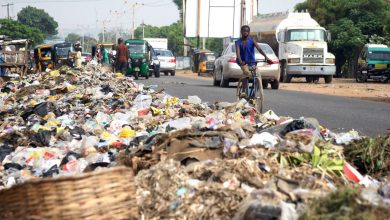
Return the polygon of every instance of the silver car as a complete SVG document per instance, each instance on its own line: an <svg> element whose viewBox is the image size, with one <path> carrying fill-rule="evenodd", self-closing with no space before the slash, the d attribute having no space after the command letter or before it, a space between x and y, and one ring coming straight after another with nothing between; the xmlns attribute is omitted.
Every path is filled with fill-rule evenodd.
<svg viewBox="0 0 390 220"><path fill-rule="evenodd" d="M234 43L230 43L225 49L220 57L216 59L215 64L213 75L213 82L214 86L228 87L230 82L235 82L239 80L243 73L241 69L236 62L236 49ZM268 44L260 43L258 44L270 60L274 61L270 64L266 63L263 55L261 55L255 48L255 58L257 62L258 71L259 71L262 77L263 83L263 87L267 88L270 83L272 89L279 89L280 67L279 60L272 49Z"/></svg>
<svg viewBox="0 0 390 220"><path fill-rule="evenodd" d="M155 50L157 57L160 62L160 72L164 72L165 75L171 74L171 76L174 76L175 74L176 64L176 60L171 51L166 49L160 49L156 48Z"/></svg>

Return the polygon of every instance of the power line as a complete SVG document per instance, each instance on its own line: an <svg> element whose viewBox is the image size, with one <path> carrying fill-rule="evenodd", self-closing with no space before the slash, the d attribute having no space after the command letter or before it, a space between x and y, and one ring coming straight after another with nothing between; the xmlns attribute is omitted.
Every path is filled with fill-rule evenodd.
<svg viewBox="0 0 390 220"><path fill-rule="evenodd" d="M11 3L7 3L6 5L2 5L2 7L7 7L7 18L10 19L9 7L15 5L13 3L9 4Z"/></svg>

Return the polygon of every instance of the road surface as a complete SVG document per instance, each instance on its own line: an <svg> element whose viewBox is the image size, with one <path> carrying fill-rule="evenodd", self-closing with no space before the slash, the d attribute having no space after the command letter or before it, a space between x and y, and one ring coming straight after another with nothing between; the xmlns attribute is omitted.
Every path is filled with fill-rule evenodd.
<svg viewBox="0 0 390 220"><path fill-rule="evenodd" d="M312 117L317 118L320 124L336 132L347 131L351 129L355 129L364 135L374 136L385 133L390 131L390 104L386 103L323 95L294 91L265 89L265 110L272 109L277 114L281 116L290 116L296 118L303 117ZM163 89L170 94L182 98L186 98L190 95L197 95L205 102L225 101L232 102L236 101L235 92L236 83L232 83L229 88L214 87L211 80L204 78L191 78L179 76L162 76L159 78L150 78L147 80L141 79L136 82L148 85L158 85L158 89Z"/></svg>

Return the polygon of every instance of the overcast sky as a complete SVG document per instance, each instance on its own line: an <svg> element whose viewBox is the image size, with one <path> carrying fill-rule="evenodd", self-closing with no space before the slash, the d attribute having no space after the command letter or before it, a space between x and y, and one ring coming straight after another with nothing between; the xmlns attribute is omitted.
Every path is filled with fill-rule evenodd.
<svg viewBox="0 0 390 220"><path fill-rule="evenodd" d="M145 5L136 7L135 23L138 25L143 22L157 26L169 25L179 19L179 13L176 7L171 0L0 0L1 5L14 2L14 6L10 6L10 14L14 19L20 10L28 5L43 9L51 15L59 24L59 35L66 35L70 30L79 32L90 33L96 33L99 29L101 32L104 20L108 29L116 28L130 31L132 26L132 5L137 2ZM259 13L267 13L291 10L295 4L304 0L259 0ZM0 17L4 19L7 15L7 7L1 7Z"/></svg>

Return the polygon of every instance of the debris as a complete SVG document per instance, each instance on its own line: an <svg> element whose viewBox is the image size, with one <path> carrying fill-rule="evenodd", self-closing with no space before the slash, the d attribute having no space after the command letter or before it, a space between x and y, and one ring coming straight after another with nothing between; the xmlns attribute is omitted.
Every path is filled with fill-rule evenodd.
<svg viewBox="0 0 390 220"><path fill-rule="evenodd" d="M346 159L343 154L343 147L338 145L360 138L357 133L335 134L319 125L318 120L307 118L296 119L278 116L271 110L262 115L257 113L245 99L232 103L221 102L213 104L203 103L199 97L193 95L184 100L171 96L163 91L156 91L156 86L137 85L132 79L119 74L107 72L98 65L89 65L77 70L64 67L57 70L30 76L2 86L0 116L0 188L9 188L35 179L68 176L123 165L130 167L136 175L137 195L141 218L150 219L256 219L260 218L283 219L297 219L313 200L327 195L342 187L358 183L356 187L367 189L361 198L373 204L385 204L388 194L387 178L388 172L388 137L355 141L344 147ZM340 201L353 209L358 206L347 199ZM361 171L360 164L364 164L365 173Z"/></svg>
<svg viewBox="0 0 390 220"><path fill-rule="evenodd" d="M382 137L372 138L365 138L358 140L354 141L347 145L344 149L344 153L347 160L357 167L359 172L363 174L368 174L374 176L390 176L390 133Z"/></svg>

